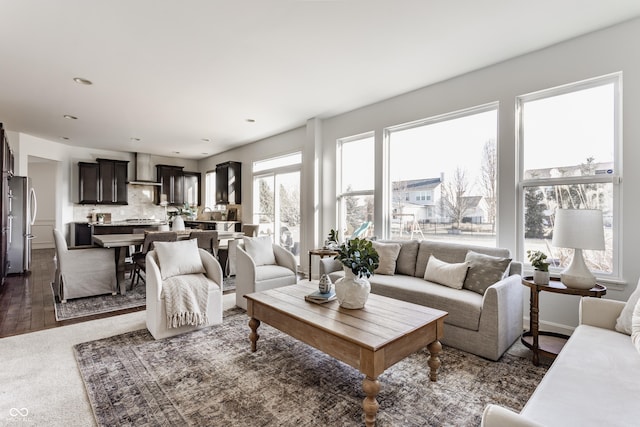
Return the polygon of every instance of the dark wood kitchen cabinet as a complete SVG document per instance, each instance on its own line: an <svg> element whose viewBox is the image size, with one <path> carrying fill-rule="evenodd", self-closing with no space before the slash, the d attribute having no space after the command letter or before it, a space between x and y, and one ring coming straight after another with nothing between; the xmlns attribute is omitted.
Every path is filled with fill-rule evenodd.
<svg viewBox="0 0 640 427"><path fill-rule="evenodd" d="M97 159L97 163L79 162L79 203L84 204L93 204L124 205L128 204L127 195L128 161L113 160L105 159Z"/></svg>
<svg viewBox="0 0 640 427"><path fill-rule="evenodd" d="M216 204L241 204L241 162L230 161L216 165Z"/></svg>
<svg viewBox="0 0 640 427"><path fill-rule="evenodd" d="M156 198L158 205L162 200L162 195L166 195L166 198L168 205L184 205L184 178L183 167L179 166L163 165L156 165L157 173L157 180L161 185L158 190L158 193Z"/></svg>

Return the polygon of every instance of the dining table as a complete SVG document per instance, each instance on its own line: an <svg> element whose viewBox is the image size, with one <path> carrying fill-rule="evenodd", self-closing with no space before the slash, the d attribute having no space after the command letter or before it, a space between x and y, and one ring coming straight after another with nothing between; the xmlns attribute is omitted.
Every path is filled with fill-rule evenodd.
<svg viewBox="0 0 640 427"><path fill-rule="evenodd" d="M119 290L122 295L126 295L125 267L127 248L131 246L139 246L143 244L145 237L145 233L133 233L129 234L112 234L94 235L92 237L94 244L106 248L114 248L115 252L115 260L116 274ZM224 231L218 231L218 240L228 240L232 241L240 239L244 236L244 232ZM178 240L188 240L193 230L187 229L176 231Z"/></svg>

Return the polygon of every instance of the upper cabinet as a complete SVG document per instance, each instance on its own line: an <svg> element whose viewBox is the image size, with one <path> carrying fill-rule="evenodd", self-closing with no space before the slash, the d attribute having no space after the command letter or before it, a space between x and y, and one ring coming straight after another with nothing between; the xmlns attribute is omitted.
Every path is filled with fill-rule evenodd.
<svg viewBox="0 0 640 427"><path fill-rule="evenodd" d="M201 197L200 193L201 185L201 173L197 172L189 172L185 171L183 174L184 178L184 202L189 204L191 206L195 205L200 207L201 203Z"/></svg>
<svg viewBox="0 0 640 427"><path fill-rule="evenodd" d="M165 165L156 165L157 173L157 181L162 185L158 189L158 197L156 197L157 202L160 204L165 196L168 205L183 205L185 200L184 197L184 176L183 167L179 166Z"/></svg>
<svg viewBox="0 0 640 427"><path fill-rule="evenodd" d="M241 163L239 162L230 161L216 165L216 204L241 204Z"/></svg>
<svg viewBox="0 0 640 427"><path fill-rule="evenodd" d="M84 204L97 204L124 205L128 204L127 195L128 162L126 161L103 159L97 159L97 163L79 162L79 203Z"/></svg>

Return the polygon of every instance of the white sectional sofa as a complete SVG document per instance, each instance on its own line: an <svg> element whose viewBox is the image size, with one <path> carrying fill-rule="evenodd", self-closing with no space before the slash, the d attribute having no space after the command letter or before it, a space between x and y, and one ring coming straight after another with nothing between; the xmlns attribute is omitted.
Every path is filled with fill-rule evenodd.
<svg viewBox="0 0 640 427"><path fill-rule="evenodd" d="M571 427L640 426L640 356L630 336L616 331L616 321L625 306L625 302L592 298L582 298L580 304L580 323L522 410L519 414L495 405L488 405L483 414L482 427L523 427L546 426Z"/></svg>
<svg viewBox="0 0 640 427"><path fill-rule="evenodd" d="M521 280L522 263L509 260L510 256L508 249L466 245L437 241L421 240L409 241L381 241L375 243L400 244L400 250L393 264L395 268L385 274L376 273L369 278L372 293L443 310L449 313L445 320L444 337L441 343L493 360L498 360L505 351L521 336L523 324L523 287ZM467 287L460 289L456 289L424 279L429 259L431 255L447 263L464 263L469 251L493 257L506 259L506 270L499 272L497 280L491 280L486 290L474 291ZM334 283L344 274L342 264L332 258L325 258L320 261L320 274L327 273ZM494 277L478 265L469 267L467 278L474 272L476 276L484 274ZM386 260L384 253L379 250L382 265Z"/></svg>

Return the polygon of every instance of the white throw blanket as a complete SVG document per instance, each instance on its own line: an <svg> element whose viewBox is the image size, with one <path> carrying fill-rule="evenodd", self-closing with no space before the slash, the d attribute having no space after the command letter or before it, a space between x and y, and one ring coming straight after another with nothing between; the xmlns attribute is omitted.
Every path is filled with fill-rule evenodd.
<svg viewBox="0 0 640 427"><path fill-rule="evenodd" d="M198 326L208 324L207 310L209 281L203 273L170 277L163 282L163 293L165 301L167 320L167 324L169 328L176 328L188 325Z"/></svg>

